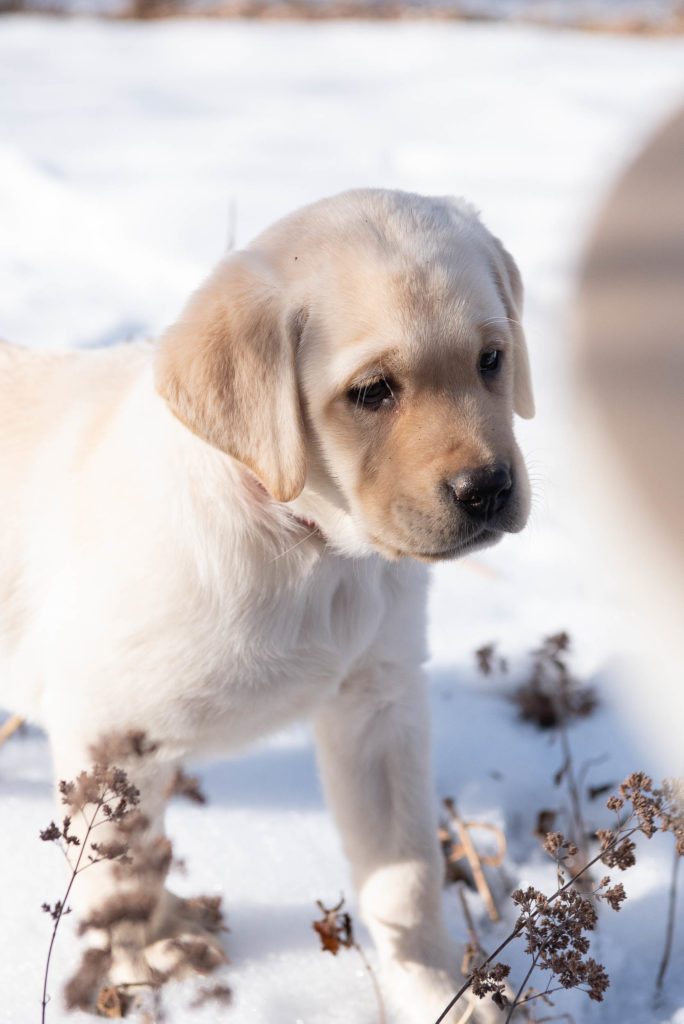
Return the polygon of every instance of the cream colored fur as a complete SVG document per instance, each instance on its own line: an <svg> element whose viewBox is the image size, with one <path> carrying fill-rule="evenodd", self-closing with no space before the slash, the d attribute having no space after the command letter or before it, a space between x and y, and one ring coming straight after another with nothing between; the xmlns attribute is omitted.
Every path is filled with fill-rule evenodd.
<svg viewBox="0 0 684 1024"><path fill-rule="evenodd" d="M512 432L513 403L523 416L532 412L529 372L519 320L521 288L513 262L465 203L365 190L346 194L295 213L221 265L158 344L123 345L109 350L44 355L0 344L0 701L49 730L58 778L69 778L89 763L88 747L101 733L138 728L161 746L139 779L146 809L161 831L164 787L175 765L186 757L230 752L299 717L313 715L322 776L353 870L361 909L379 948L388 985L411 1022L429 1024L452 993L459 963L442 925L440 860L429 766L429 729L424 679L426 570L419 562L460 552L446 482L463 466L504 457L516 470L516 505L503 530L521 529L527 515L527 478ZM396 410L376 413L356 409L347 394L360 373L387 371L402 387ZM485 388L477 371L478 352L486 343L504 350L505 372L495 390ZM145 945L165 937L161 925L154 935L140 931L136 956L119 965L119 977L146 964ZM96 868L84 904L116 883ZM475 538L464 550L498 538Z"/></svg>

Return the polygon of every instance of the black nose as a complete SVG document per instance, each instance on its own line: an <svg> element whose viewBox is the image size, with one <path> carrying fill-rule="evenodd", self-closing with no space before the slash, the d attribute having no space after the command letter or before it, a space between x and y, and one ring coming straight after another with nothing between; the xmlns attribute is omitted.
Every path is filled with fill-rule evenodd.
<svg viewBox="0 0 684 1024"><path fill-rule="evenodd" d="M512 489L512 481L509 467L505 464L496 464L461 471L449 482L457 501L472 518L481 522L488 520L503 509L509 499Z"/></svg>

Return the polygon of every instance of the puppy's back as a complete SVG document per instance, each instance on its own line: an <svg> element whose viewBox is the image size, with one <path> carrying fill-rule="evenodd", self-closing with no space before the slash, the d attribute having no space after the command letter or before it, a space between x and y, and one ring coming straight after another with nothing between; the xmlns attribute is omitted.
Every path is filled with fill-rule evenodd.
<svg viewBox="0 0 684 1024"><path fill-rule="evenodd" d="M33 701L26 702L27 692L37 686L24 662L22 647L30 643L30 625L49 591L57 567L68 548L68 535L78 530L72 511L83 492L87 498L96 492L88 471L106 439L117 430L117 415L140 376L141 367L149 361L150 345L126 344L102 350L47 352L29 350L0 341L0 705L28 714Z"/></svg>

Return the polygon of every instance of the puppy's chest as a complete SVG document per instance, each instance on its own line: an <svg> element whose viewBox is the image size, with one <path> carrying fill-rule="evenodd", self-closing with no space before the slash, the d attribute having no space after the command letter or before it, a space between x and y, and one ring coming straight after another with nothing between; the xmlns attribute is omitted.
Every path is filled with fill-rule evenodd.
<svg viewBox="0 0 684 1024"><path fill-rule="evenodd" d="M220 658L203 682L203 704L226 738L236 728L236 741L248 740L311 712L333 694L351 669L370 651L380 629L386 606L381 569L333 560L332 564L317 566L311 571L289 579L285 585L265 586L260 596L246 595L237 599L227 622L223 624L224 636Z"/></svg>

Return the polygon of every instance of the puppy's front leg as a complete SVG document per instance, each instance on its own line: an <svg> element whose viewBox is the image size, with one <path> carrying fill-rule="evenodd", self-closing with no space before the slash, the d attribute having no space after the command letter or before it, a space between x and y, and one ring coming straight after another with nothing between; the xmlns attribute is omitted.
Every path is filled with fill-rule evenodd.
<svg viewBox="0 0 684 1024"><path fill-rule="evenodd" d="M347 680L336 698L315 719L320 768L326 792L340 828L359 897L362 915L372 934L383 963L387 993L408 1011L408 1020L417 1024L432 1024L454 993L459 961L445 930L441 905L444 867L438 845L430 766L430 740L425 682L419 669L385 665L363 670ZM461 1003L449 1023L459 1021L468 1005Z"/></svg>

